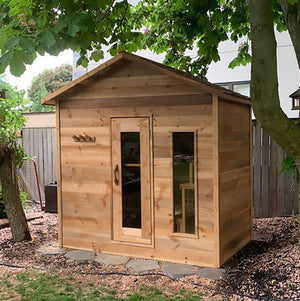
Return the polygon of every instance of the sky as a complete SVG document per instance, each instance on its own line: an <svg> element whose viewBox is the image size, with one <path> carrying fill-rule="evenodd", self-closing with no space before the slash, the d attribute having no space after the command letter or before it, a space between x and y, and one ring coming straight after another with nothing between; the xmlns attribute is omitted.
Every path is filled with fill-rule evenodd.
<svg viewBox="0 0 300 301"><path fill-rule="evenodd" d="M50 69L61 66L63 64L71 64L71 66L73 62L72 55L72 50L66 50L58 55L57 57L46 54L45 56L38 56L35 60L32 65L27 65L25 73L21 77L16 77L12 76L9 72L9 67L6 71L6 78L8 82L17 87L18 90L27 90L30 86L33 77L37 75L46 69Z"/></svg>

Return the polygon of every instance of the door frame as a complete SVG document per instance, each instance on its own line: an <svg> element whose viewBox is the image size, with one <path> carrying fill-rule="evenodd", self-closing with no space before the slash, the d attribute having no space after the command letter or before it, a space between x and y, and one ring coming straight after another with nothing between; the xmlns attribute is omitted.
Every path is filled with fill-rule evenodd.
<svg viewBox="0 0 300 301"><path fill-rule="evenodd" d="M153 125L152 116L117 116L115 117L110 117L110 135L111 157L111 230L111 242L115 243L131 245L138 245L146 247L154 247L154 218L153 197L154 193L153 178ZM135 128L141 133L138 126L138 121L140 120L148 123L147 127L149 144L148 154L149 174L149 222L148 226L149 228L145 233L143 225L143 211L141 208L141 214L142 224L141 229L122 227L122 190L119 186L119 199L113 198L115 197L116 189L114 181L114 170L116 162L115 147L113 139L114 131L114 124L119 123L120 127L116 132L121 133L123 128L123 132L136 132ZM120 155L121 149L119 148L118 157L120 161ZM121 170L121 162L118 162L118 164ZM120 140L117 146L120 147ZM130 122L126 125L126 120ZM144 238L145 234L149 237ZM132 128L133 125L134 131ZM121 176L121 172L119 176Z"/></svg>

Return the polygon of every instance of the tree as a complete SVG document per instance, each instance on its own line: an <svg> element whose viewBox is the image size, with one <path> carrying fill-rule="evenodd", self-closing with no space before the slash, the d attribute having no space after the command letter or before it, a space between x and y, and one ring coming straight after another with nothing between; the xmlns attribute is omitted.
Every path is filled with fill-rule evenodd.
<svg viewBox="0 0 300 301"><path fill-rule="evenodd" d="M41 99L51 93L60 88L72 80L72 65L64 64L59 67L49 70L45 70L32 79L30 88L28 90L28 96L32 102L31 110L35 112L39 112L52 111L53 107L46 106L42 106L40 102Z"/></svg>
<svg viewBox="0 0 300 301"><path fill-rule="evenodd" d="M277 143L293 158L297 172L299 211L300 212L300 127L286 116L280 106L280 100L278 92L277 64L276 51L276 43L273 26L274 18L270 1L265 0L261 1L249 0L249 7L251 28L252 40L252 58L251 81L251 95L253 103L254 114L262 126ZM299 68L300 70L300 1L296 1L280 0L281 6L295 51ZM300 226L298 241L300 246ZM300 220L300 213L299 214L299 222Z"/></svg>
<svg viewBox="0 0 300 301"><path fill-rule="evenodd" d="M54 54L68 47L81 53L78 64L87 65L86 50L92 50L91 59L97 61L103 57L102 45L110 45L109 52L113 55L122 50L132 51L149 48L157 53L166 52L164 63L189 72L204 77L210 63L219 60L218 48L220 41L231 40L238 43L239 38L246 37L240 48L237 58L230 63L231 67L241 64L245 65L251 60L249 43L252 42L252 68L251 93L254 112L257 119L275 141L292 156L297 167L300 172L300 131L299 126L290 121L281 109L278 93L278 85L276 65L276 42L274 36L274 23L279 31L288 30L294 47L299 66L300 62L300 0L174 0L140 0L134 8L127 0L86 1L57 0L43 3L32 1L29 7L27 1L1 1L0 36L3 41L0 46L3 55L0 59L0 73L9 65L13 74L20 73L25 68L24 63L30 62L37 53L47 52ZM196 56L192 57L189 52L193 49L197 50Z"/></svg>
<svg viewBox="0 0 300 301"><path fill-rule="evenodd" d="M24 95L13 90L11 86L0 80L0 89L7 89L7 98L5 95L1 95L0 102L0 181L2 188L2 196L10 226L13 240L16 241L31 240L31 238L22 204L20 198L20 194L16 170L17 168L22 166L24 157L26 156L24 149L17 143L17 132L21 129L25 122L25 119L20 111L25 108L26 102L23 97Z"/></svg>
<svg viewBox="0 0 300 301"><path fill-rule="evenodd" d="M137 44L142 35L141 33L133 32L134 24L129 18L131 14L130 7L127 0L120 1L112 0L103 0L99 1L85 0L81 1L63 0L43 1L29 0L14 1L16 0L0 0L0 48L2 55L0 58L0 73L4 72L5 68L9 65L11 74L18 76L26 70L25 64L31 64L36 57L37 53L42 55L46 52L52 55L56 55L61 51L68 48L80 53L79 63L86 67L88 60L86 56L88 50L92 51L90 58L98 62L103 56L103 45L112 45L112 51L117 50L118 42L122 40L130 41L131 45L131 51L137 50Z"/></svg>

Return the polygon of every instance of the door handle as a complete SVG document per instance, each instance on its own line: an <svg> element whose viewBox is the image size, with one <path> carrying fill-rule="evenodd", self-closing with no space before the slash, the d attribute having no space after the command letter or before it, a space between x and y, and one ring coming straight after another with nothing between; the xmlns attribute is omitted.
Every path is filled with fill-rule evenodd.
<svg viewBox="0 0 300 301"><path fill-rule="evenodd" d="M114 169L114 181L115 185L119 185L119 168L117 163Z"/></svg>

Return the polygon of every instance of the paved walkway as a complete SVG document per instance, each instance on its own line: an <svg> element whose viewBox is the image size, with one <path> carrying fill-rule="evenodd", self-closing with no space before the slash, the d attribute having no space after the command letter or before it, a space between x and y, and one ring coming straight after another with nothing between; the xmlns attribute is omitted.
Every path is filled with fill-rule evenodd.
<svg viewBox="0 0 300 301"><path fill-rule="evenodd" d="M201 268L190 265L165 262L158 262L157 260L139 259L118 255L114 255L81 250L67 249L58 247L57 242L52 242L54 243L47 244L39 248L38 252L46 256L52 255L63 254L68 259L76 261L94 261L101 264L114 266L119 265L125 265L127 269L139 274L148 273L154 271L158 271L163 273L173 279L178 279L183 277L198 274L200 277L212 280L219 280L225 277L226 269L208 268Z"/></svg>

